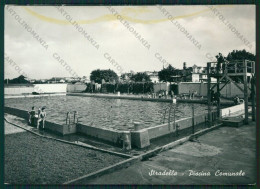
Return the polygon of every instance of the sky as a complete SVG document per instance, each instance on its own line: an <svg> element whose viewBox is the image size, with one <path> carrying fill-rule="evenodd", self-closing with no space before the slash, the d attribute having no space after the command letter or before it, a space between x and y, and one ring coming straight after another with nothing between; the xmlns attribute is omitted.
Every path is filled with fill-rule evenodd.
<svg viewBox="0 0 260 189"><path fill-rule="evenodd" d="M111 6L114 11L104 6L86 6L82 7L72 6L62 6L63 12L59 8L52 6L10 6L5 9L5 34L4 38L5 48L5 78L13 78L22 74L35 79L46 79L54 77L90 76L91 71L98 69L112 69L119 75L125 72L160 71L167 63L177 68L182 68L184 62L189 66L206 66L207 62L216 60L214 58L219 52L226 56L230 51L244 49L255 54L256 39L255 28L255 5L244 5L214 6L215 11L208 7L204 6ZM77 22L81 28L79 29L72 25L73 21ZM235 30L243 36L244 41L236 35ZM123 23L129 23L128 29ZM229 28L227 23L230 23L233 29ZM82 29L88 35L83 36ZM168 20L169 15L175 20ZM30 28L25 29L25 22ZM60 58L67 64L59 62ZM33 36L32 31L40 38ZM134 32L138 33L139 37L135 36ZM93 39L92 43L87 36ZM119 16L114 16L116 11ZM190 34L186 36L185 31Z"/></svg>

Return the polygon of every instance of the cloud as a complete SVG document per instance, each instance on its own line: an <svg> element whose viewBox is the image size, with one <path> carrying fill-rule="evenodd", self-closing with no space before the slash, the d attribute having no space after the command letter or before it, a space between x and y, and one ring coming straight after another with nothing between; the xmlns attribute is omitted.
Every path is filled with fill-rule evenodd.
<svg viewBox="0 0 260 189"><path fill-rule="evenodd" d="M162 69L163 64L154 56L157 52L168 62L181 69L183 62L187 62L188 66L195 64L205 66L208 60L205 53L210 53L214 56L219 52L226 54L235 49L246 49L255 54L255 6L251 5L235 5L231 7L217 7L221 14L241 32L253 45L252 49L247 48L210 10L193 16L178 19L177 21L202 45L200 50L171 22L166 20L162 22L150 24L143 24L128 21L129 23L140 36L150 44L149 50L142 44L138 38L117 20L107 21L102 21L90 24L85 24L79 25L100 45L97 50L74 26L67 24L58 24L54 22L50 22L32 15L23 6L11 6L23 20L27 22L39 36L43 38L49 46L47 50L28 32L18 22L18 21L5 10L5 52L32 78L48 78L56 76L71 76L69 72L53 57L53 53L58 53L79 76L89 76L91 71L95 69L112 69L117 71L114 65L104 57L104 53L109 53L112 58L120 65L125 72L132 70L137 71L150 71ZM139 7L127 6L114 8L119 12L127 14L130 18L146 20L162 20L166 18L158 8L154 6ZM95 19L111 13L106 7L73 7L67 6L63 8L69 13L71 18L80 21ZM49 6L25 6L35 12L46 17L64 21L66 19L56 8ZM188 15L208 8L204 6L164 6L171 15L175 16ZM10 66L5 63L5 77L17 77L18 73Z"/></svg>

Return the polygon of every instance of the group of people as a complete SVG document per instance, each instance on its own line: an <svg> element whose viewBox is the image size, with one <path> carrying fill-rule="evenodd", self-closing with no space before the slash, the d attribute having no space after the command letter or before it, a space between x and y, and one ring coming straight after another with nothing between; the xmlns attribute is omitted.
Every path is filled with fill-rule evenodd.
<svg viewBox="0 0 260 189"><path fill-rule="evenodd" d="M45 111L46 107L43 107L38 109L38 113L36 115L35 107L33 106L31 110L31 111L28 112L29 116L29 121L28 119L29 125L34 126L35 120L37 120L37 128L38 130L41 123L43 129L44 129L46 117L46 113Z"/></svg>
<svg viewBox="0 0 260 189"><path fill-rule="evenodd" d="M195 96L197 96L197 91L195 90L190 91L189 89L189 97L190 99L194 99Z"/></svg>
<svg viewBox="0 0 260 189"><path fill-rule="evenodd" d="M163 98L163 97L167 98L168 94L171 98L172 99L175 97L174 92L175 91L170 90L169 92L165 90L161 90L160 92L159 90L158 96L159 98Z"/></svg>

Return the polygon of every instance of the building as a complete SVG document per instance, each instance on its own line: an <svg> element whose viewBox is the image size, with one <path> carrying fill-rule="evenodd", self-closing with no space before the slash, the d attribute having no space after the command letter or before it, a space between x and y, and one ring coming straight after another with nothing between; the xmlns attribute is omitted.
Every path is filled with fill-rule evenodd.
<svg viewBox="0 0 260 189"><path fill-rule="evenodd" d="M129 82L131 79L132 75L134 75L134 72L132 71L130 72L121 74L120 78L119 79L120 81L125 82Z"/></svg>
<svg viewBox="0 0 260 189"><path fill-rule="evenodd" d="M180 69L176 69L175 68L174 73L171 77L172 78L172 82L176 83L184 81L184 70Z"/></svg>
<svg viewBox="0 0 260 189"><path fill-rule="evenodd" d="M197 66L195 63L192 67L192 73L191 71L192 79L191 81L194 82L203 82L205 81L206 83L207 79L207 67L203 67ZM211 81L214 82L217 80L215 78L211 78Z"/></svg>
<svg viewBox="0 0 260 189"><path fill-rule="evenodd" d="M154 83L158 83L159 82L158 71L152 71L154 72L150 71L146 71L145 73L149 76L150 76L151 81Z"/></svg>
<svg viewBox="0 0 260 189"><path fill-rule="evenodd" d="M207 81L207 67L203 67L197 66L195 63L192 67L188 67L187 68L186 63L185 61L183 64L183 69L176 69L174 70L174 74L170 77L172 77L172 81L177 83L180 82L200 82ZM210 80L213 81L217 81L214 79Z"/></svg>
<svg viewBox="0 0 260 189"><path fill-rule="evenodd" d="M144 72L136 72L139 73L144 73L148 75L153 83L157 83L159 82L158 71L146 71ZM136 73L132 71L131 72L122 74L120 78L120 81L126 82L131 80L131 77Z"/></svg>
<svg viewBox="0 0 260 189"><path fill-rule="evenodd" d="M186 67L186 62L184 62L183 65L183 69L175 69L173 75L170 77L172 77L172 81L176 83L181 82L191 82L192 80L192 67Z"/></svg>

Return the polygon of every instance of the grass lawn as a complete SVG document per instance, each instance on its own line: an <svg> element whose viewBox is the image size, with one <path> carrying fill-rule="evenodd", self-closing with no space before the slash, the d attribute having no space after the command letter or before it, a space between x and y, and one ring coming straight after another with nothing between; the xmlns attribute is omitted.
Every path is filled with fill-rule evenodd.
<svg viewBox="0 0 260 189"><path fill-rule="evenodd" d="M5 182L11 184L60 184L65 182L106 167L123 160L124 158L106 153L72 145L49 139L39 137L27 132L5 135Z"/></svg>

